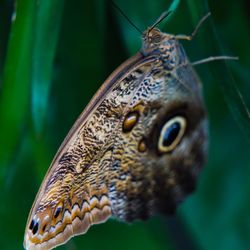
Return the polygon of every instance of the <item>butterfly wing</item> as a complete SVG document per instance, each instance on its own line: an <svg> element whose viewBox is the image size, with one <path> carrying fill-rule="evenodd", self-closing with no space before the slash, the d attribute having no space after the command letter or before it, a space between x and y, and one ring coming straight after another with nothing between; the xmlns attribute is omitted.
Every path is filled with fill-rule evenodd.
<svg viewBox="0 0 250 250"><path fill-rule="evenodd" d="M26 228L24 243L26 249L50 249L62 244L75 235L83 233L93 224L103 222L112 215L124 221L131 221L137 218L146 218L153 213L159 211L166 213L172 213L180 201L189 193L193 191L198 173L205 160L206 150L206 116L201 94L201 85L187 58L183 49L173 35L166 34L154 29L145 32L142 51L124 64L113 73L84 111L72 129L56 155L39 191L28 220Z"/></svg>
<svg viewBox="0 0 250 250"><path fill-rule="evenodd" d="M127 105L127 109L122 119L121 133L117 133L113 141L114 145L113 155L115 160L111 168L116 175L109 179L112 181L109 196L112 203L112 211L116 218L127 222L137 219L145 219L157 212L162 212L166 214L171 214L175 211L178 204L189 194L194 190L199 172L206 159L207 133L207 120L201 93L201 85L186 56L183 56L170 73L164 68L164 64L160 64L156 61L151 64L150 72L143 68L145 74L139 86L133 94L133 98ZM183 53L179 50L178 57ZM183 48L176 46L178 50Z"/></svg>
<svg viewBox="0 0 250 250"><path fill-rule="evenodd" d="M150 68L150 64L151 58L143 58L141 54L138 54L124 64L107 80L82 114L63 143L51 165L39 191L30 213L26 228L24 243L25 249L50 249L67 241L72 236L86 232L90 225L103 222L112 215L112 206L109 193L110 185L110 180L115 180L115 172L109 170L114 164L113 149L114 151L114 141L121 124L121 119L126 111L128 103L130 103L135 91L138 87L144 72L136 70L142 66Z"/></svg>

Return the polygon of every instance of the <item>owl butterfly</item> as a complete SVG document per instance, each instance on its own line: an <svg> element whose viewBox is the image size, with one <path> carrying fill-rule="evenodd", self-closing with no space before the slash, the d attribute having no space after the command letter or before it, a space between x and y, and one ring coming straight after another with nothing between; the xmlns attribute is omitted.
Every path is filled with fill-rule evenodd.
<svg viewBox="0 0 250 250"><path fill-rule="evenodd" d="M205 161L207 144L207 120L202 95L202 87L198 78L192 67L179 40L184 39L190 40L192 36L175 35L164 33L155 27L165 15L165 14L142 34L142 48L137 54L125 62L111 74L82 113L70 131L56 155L39 190L28 219L25 233L24 246L27 250L34 249L51 249L66 242L75 235L85 233L92 224L97 224L105 221L112 216L122 221L130 222L136 219L145 219L158 212L165 214L170 214L174 212L178 204L190 193L194 190L197 177ZM206 17L200 21L195 30L194 34ZM202 62L221 58L204 59Z"/></svg>

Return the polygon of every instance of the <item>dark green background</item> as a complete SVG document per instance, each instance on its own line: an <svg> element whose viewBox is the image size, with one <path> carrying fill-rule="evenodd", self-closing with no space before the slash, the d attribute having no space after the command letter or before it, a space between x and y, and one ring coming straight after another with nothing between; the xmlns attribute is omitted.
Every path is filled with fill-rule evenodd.
<svg viewBox="0 0 250 250"><path fill-rule="evenodd" d="M118 65L137 51L140 47L140 35L107 1L59 0L20 0L16 1L0 0L0 248L6 250L21 249L24 230L28 213L43 177L57 149L76 119L95 92L105 79ZM250 61L250 6L249 1L183 0L169 20L160 26L165 32L190 34L198 20L210 10L213 15L201 28L194 40L190 42L182 41L191 61L195 61L213 55L225 54L239 56L240 60L235 62L214 62L196 67L204 86L204 94L210 120L210 146L209 160L200 177L197 191L180 206L175 218L156 217L146 222L137 222L130 225L111 220L104 224L92 227L86 235L75 238L59 249L144 249L193 249L220 250L250 249L250 156L249 152L250 132L250 120L239 96L239 90L248 107L250 107L250 75L249 71ZM172 0L114 0L141 30L150 26L161 13L170 7ZM16 15L12 14L16 6Z"/></svg>

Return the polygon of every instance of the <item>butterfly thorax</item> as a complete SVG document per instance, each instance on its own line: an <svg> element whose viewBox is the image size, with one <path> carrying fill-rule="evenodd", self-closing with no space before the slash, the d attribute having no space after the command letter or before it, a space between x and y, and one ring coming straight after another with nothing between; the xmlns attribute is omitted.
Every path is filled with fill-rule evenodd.
<svg viewBox="0 0 250 250"><path fill-rule="evenodd" d="M175 35L161 32L159 29L155 28L149 28L143 33L142 46L141 53L145 56L153 56L158 57L158 59L162 62L164 69L170 71L177 66L184 63L187 59L185 52Z"/></svg>

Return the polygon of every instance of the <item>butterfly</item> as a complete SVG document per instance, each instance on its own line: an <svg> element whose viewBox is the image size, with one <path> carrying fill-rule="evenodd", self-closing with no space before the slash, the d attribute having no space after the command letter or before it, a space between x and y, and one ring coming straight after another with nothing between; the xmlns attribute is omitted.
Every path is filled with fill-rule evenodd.
<svg viewBox="0 0 250 250"><path fill-rule="evenodd" d="M202 95L202 85L179 40L184 39L190 40L208 15L201 20L191 36L175 35L162 32L155 26L166 16L165 12L157 21L142 34L142 47L140 51L117 68L103 84L75 123L59 149L48 171L40 188L28 218L24 240L24 246L27 250L34 249L51 249L66 242L73 236L85 233L91 225L101 223L105 221L112 216L122 221L131 222L136 219L146 219L156 213L170 214L174 213L179 203L195 189L197 178L207 158L207 144L208 140L207 131L208 123ZM203 62L223 58L215 57L199 61Z"/></svg>

